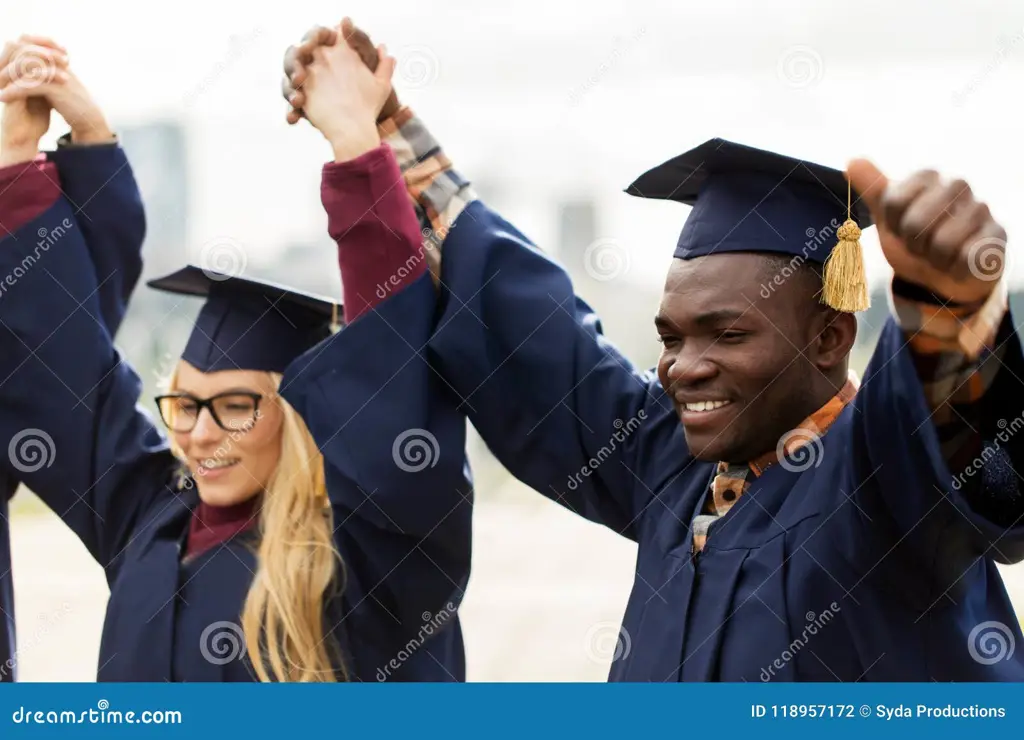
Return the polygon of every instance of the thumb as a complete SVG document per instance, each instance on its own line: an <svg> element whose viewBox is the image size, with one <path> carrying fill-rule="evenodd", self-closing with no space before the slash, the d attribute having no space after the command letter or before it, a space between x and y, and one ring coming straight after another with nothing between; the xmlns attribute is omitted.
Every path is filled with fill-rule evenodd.
<svg viewBox="0 0 1024 740"><path fill-rule="evenodd" d="M391 84L391 79L394 73L397 63L395 58L388 56L386 46L382 44L378 48L377 52L379 61L377 68L374 72L374 76L379 82L384 83Z"/></svg>
<svg viewBox="0 0 1024 740"><path fill-rule="evenodd" d="M882 198L888 185L888 180L878 167L868 160L864 159L854 159L848 164L846 172L848 180L861 199L868 207L876 224L882 222Z"/></svg>

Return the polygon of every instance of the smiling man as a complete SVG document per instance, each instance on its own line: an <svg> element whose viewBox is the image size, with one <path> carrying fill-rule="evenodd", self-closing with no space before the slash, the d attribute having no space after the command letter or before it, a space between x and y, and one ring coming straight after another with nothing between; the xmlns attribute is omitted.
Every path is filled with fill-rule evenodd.
<svg viewBox="0 0 1024 740"><path fill-rule="evenodd" d="M675 250L655 324L664 348L656 373L637 369L604 338L596 315L575 293L567 273L475 197L419 121L403 108L380 126L381 140L324 167L322 192L347 291L362 309L338 340L352 344L361 363L344 369L360 387L382 383L375 366L419 366L425 380L439 373L453 393L426 398L426 383L403 383L404 407L459 405L500 460L521 480L570 509L639 543L636 574L610 679L640 681L1024 680L1024 655L985 653L993 628L1019 643L1024 638L994 563L1024 559L1024 503L1018 477L1023 443L1000 430L1022 413L1024 363L1000 279L1005 233L963 181L947 183L928 170L894 186L868 161L852 162L847 178L839 170L716 139L644 173L628 190L636 196L676 200L692 206ZM866 293L857 237L873 220L894 273L892 308L862 385L849 372L848 363ZM429 279L425 246L394 237L413 218L410 199L442 243L439 281ZM419 267L384 301L373 291L417 255ZM354 56L315 64L348 64L337 76L368 74Z"/></svg>

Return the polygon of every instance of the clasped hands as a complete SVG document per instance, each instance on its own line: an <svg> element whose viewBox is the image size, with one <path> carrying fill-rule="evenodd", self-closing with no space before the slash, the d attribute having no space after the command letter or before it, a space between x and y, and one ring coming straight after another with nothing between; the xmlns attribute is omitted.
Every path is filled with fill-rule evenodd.
<svg viewBox="0 0 1024 740"><path fill-rule="evenodd" d="M323 134L334 150L336 162L349 160L380 146L377 122L391 115L399 108L391 80L396 64L383 45L375 47L365 33L355 27L350 19L345 18L337 28L315 27L308 32L301 43L286 52L282 90L291 107L287 115L288 122L294 124L304 117Z"/></svg>
<svg viewBox="0 0 1024 740"><path fill-rule="evenodd" d="M101 110L80 80L71 69L67 51L48 37L23 35L16 41L8 42L0 53L0 103L4 103L0 134L0 167L30 160L39 154L39 142L49 129L51 110L56 110L70 126L72 141L77 144L109 143L114 137Z"/></svg>

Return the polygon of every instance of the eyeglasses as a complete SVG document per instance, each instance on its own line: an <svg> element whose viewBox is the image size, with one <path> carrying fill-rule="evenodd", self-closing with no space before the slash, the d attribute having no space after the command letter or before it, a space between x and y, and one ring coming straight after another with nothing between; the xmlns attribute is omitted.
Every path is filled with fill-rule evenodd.
<svg viewBox="0 0 1024 740"><path fill-rule="evenodd" d="M215 395L206 399L200 399L185 393L175 393L159 396L155 399L163 422L170 430L180 433L192 432L203 409L206 408L217 425L222 429L229 432L241 431L248 432L258 419L259 404L263 397L261 394L235 391Z"/></svg>

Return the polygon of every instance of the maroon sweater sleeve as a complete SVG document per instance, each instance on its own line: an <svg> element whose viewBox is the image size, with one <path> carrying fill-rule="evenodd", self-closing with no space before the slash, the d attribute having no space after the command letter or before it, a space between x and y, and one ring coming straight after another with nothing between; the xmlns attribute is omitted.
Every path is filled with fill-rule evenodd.
<svg viewBox="0 0 1024 740"><path fill-rule="evenodd" d="M326 164L323 169L321 195L328 218L329 234L336 241L343 289L345 319L348 324L420 277L428 269L422 253L422 238L419 223L398 164L389 146L384 144L351 161Z"/></svg>
<svg viewBox="0 0 1024 740"><path fill-rule="evenodd" d="M0 239L11 235L19 229L36 218L52 206L60 196L59 180L56 165L40 158L33 161L8 166L0 169Z"/></svg>

